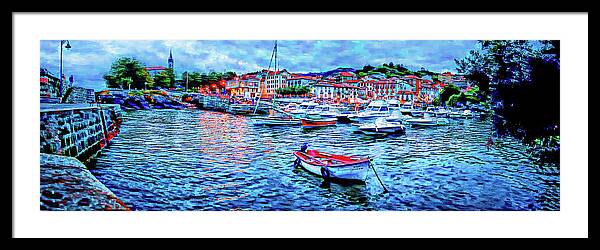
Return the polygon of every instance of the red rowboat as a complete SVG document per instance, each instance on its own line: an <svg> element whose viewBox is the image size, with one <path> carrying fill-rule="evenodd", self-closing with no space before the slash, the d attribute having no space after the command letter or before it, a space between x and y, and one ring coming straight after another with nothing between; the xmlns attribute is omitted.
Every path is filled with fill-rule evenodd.
<svg viewBox="0 0 600 250"><path fill-rule="evenodd" d="M313 128L318 127L331 126L336 125L337 121L337 119L335 118L324 119L314 120L316 119L301 118L301 123L304 129L305 128Z"/></svg>
<svg viewBox="0 0 600 250"><path fill-rule="evenodd" d="M300 151L293 152L297 159L295 164L298 164L310 172L321 176L325 179L340 179L360 181L365 182L369 166L369 158L331 154L314 150L308 150L304 152Z"/></svg>

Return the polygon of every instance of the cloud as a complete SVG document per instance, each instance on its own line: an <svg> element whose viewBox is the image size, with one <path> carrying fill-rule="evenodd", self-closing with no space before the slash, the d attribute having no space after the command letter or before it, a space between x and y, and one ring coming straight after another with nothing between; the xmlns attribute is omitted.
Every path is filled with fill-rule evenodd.
<svg viewBox="0 0 600 250"><path fill-rule="evenodd" d="M74 75L77 84L99 90L104 88L103 75L109 71L113 61L120 57L134 57L148 66L167 66L168 52L172 50L176 75L180 76L184 71L234 71L240 73L256 71L268 67L274 44L273 40L203 40L199 41L181 40L71 40L72 49L63 51L63 68L66 75ZM435 40L420 41L416 40L397 41L391 40L279 40L278 45L278 64L292 72L313 72L324 71L340 67L362 68L365 64L376 65L392 62L415 68L424 67L433 71L445 71L455 68L454 58L463 58L475 45L476 41L456 40L451 41ZM60 42L56 40L45 40L40 42L40 66L58 75L60 60Z"/></svg>

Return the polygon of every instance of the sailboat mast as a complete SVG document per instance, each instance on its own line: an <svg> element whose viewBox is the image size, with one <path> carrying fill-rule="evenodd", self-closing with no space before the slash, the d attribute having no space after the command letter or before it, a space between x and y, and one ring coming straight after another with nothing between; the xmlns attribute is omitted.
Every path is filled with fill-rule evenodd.
<svg viewBox="0 0 600 250"><path fill-rule="evenodd" d="M270 59L268 67L266 76L264 78L263 84L266 88L266 82L269 75L271 65L273 61L274 57L276 57L277 41L276 39L275 44L275 45ZM260 100L262 96L261 82L259 80L259 86L258 88L260 93L261 94L257 95L257 99L255 108L253 114L256 114L256 112L260 103Z"/></svg>
<svg viewBox="0 0 600 250"><path fill-rule="evenodd" d="M275 41L274 53L275 63L275 71L274 76L276 80L276 84L273 97L272 100L272 106L274 106L277 93L277 87L279 84L279 79L278 75L279 71L277 59L277 52L278 48L277 45L277 41Z"/></svg>

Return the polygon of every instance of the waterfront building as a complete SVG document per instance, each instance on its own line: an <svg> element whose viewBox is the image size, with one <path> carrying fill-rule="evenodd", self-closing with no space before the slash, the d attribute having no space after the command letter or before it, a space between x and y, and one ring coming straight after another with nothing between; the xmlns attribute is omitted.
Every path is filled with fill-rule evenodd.
<svg viewBox="0 0 600 250"><path fill-rule="evenodd" d="M58 96L60 79L59 78L54 76L46 69L41 68L43 69L40 69L40 98L41 98L45 100L51 98L57 98Z"/></svg>
<svg viewBox="0 0 600 250"><path fill-rule="evenodd" d="M451 72L444 72L438 76L438 80L446 84L451 83L453 78L452 79L453 75Z"/></svg>
<svg viewBox="0 0 600 250"><path fill-rule="evenodd" d="M465 75L452 74L451 72L443 72L439 77L440 82L441 82L445 84L452 84L458 87L463 90L464 90L471 86L472 85L470 81L468 80L467 79Z"/></svg>
<svg viewBox="0 0 600 250"><path fill-rule="evenodd" d="M353 99L360 98L364 97L364 88L353 86L346 83L337 83L324 81L320 81L313 85L312 89L312 93L314 97L325 100L339 102L344 102Z"/></svg>
<svg viewBox="0 0 600 250"><path fill-rule="evenodd" d="M294 75L296 76L292 76L287 79L287 87L298 86L310 86L316 83L317 81L318 80L314 77L308 76L304 76Z"/></svg>
<svg viewBox="0 0 600 250"><path fill-rule="evenodd" d="M346 71L348 72L340 72L336 73L333 75L335 79L339 82L343 82L349 80L356 80L357 78L356 74L350 71Z"/></svg>
<svg viewBox="0 0 600 250"><path fill-rule="evenodd" d="M250 74L246 74L239 77L235 77L227 81L226 82L226 89L228 96L248 99L257 97L259 90L259 85L261 80L255 75Z"/></svg>
<svg viewBox="0 0 600 250"><path fill-rule="evenodd" d="M357 79L348 79L350 80L345 80L344 83L345 83L352 86L357 87L359 87L361 80Z"/></svg>
<svg viewBox="0 0 600 250"><path fill-rule="evenodd" d="M472 86L471 82L468 80L467 79L465 75L453 75L452 80L452 84L453 84L463 90L467 89Z"/></svg>
<svg viewBox="0 0 600 250"><path fill-rule="evenodd" d="M277 89L287 87L287 79L292 75L285 69L281 70L275 71L269 71L266 77L265 86L265 93L268 98L272 97Z"/></svg>

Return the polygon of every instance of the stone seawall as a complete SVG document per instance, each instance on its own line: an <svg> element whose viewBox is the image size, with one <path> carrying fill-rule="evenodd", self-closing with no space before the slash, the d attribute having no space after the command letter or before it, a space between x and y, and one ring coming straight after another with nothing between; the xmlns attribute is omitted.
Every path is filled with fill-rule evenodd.
<svg viewBox="0 0 600 250"><path fill-rule="evenodd" d="M88 171L85 165L75 158L71 157L40 153L40 210L66 211L115 210L131 210L119 199L104 185Z"/></svg>
<svg viewBox="0 0 600 250"><path fill-rule="evenodd" d="M121 110L119 105L64 104L42 104L40 112L40 153L44 153L68 156L74 157L85 163L98 153L100 149L106 146L114 136L118 135L122 117Z"/></svg>
<svg viewBox="0 0 600 250"><path fill-rule="evenodd" d="M72 211L77 210L131 210L105 186L93 176L84 163L88 163L119 133L122 117L120 106L107 104L100 105L80 104L55 104L41 103L40 120L40 210Z"/></svg>

